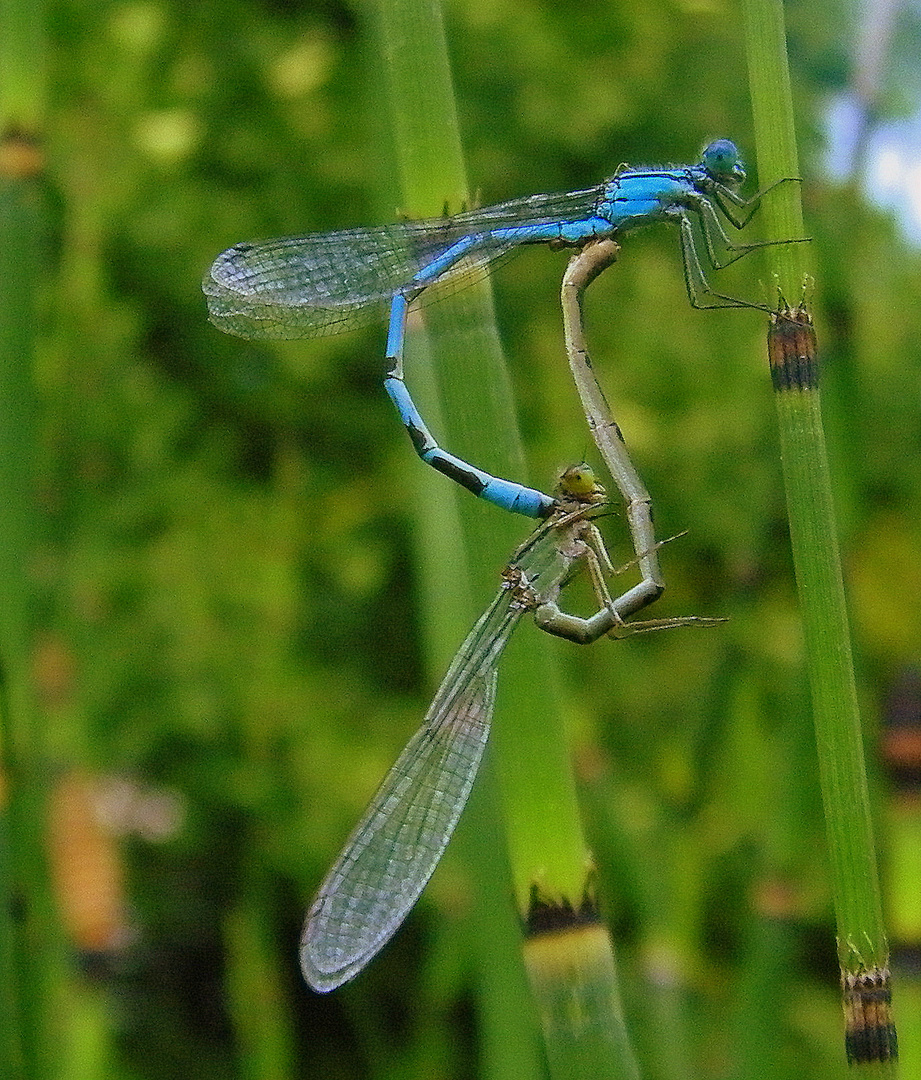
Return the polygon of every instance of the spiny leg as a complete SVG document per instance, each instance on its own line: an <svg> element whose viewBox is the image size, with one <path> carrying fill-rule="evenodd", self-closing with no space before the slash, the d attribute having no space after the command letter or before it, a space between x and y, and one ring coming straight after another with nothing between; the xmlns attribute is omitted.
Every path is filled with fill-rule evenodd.
<svg viewBox="0 0 921 1080"><path fill-rule="evenodd" d="M697 309L730 308L750 308L767 312L771 310L765 305L743 300L716 291L710 284L703 271L695 242L692 224L687 214L682 213L679 218L682 257L686 289L691 306Z"/></svg>
<svg viewBox="0 0 921 1080"><path fill-rule="evenodd" d="M788 182L802 183L802 179L798 177L782 177L747 198L723 184L716 185L713 190L712 197L719 207L721 211L734 227L740 230L745 227L757 211L764 196L781 184ZM743 212L738 215L728 207L728 202Z"/></svg>
<svg viewBox="0 0 921 1080"><path fill-rule="evenodd" d="M809 238L802 238L786 240L764 240L741 244L734 243L728 237L711 200L704 196L698 194L694 197L692 205L677 211L684 218L691 212L696 212L699 221L709 261L715 270L724 269L750 252L761 248L791 243L805 242ZM724 212L726 208L718 204Z"/></svg>
<svg viewBox="0 0 921 1080"><path fill-rule="evenodd" d="M687 294L692 307L702 310L722 308L744 308L762 311L774 316L777 310L766 304L745 300L719 292L712 287L702 268L695 241L692 223L686 213L679 216L683 267ZM779 241L775 243L796 242L800 241Z"/></svg>
<svg viewBox="0 0 921 1080"><path fill-rule="evenodd" d="M536 625L547 632L581 644L590 644L604 635L619 639L634 634L688 626L713 626L726 620L721 618L689 616L627 622L627 618L639 608L642 599L635 588L612 600L603 576L612 570L611 563L601 534L591 522L584 522L577 535L567 542L570 546L569 557L576 561L573 565L585 564L590 576L599 610L590 617L581 617L561 610L557 602L560 590L568 584L569 578L563 580L554 593L543 597L533 612Z"/></svg>

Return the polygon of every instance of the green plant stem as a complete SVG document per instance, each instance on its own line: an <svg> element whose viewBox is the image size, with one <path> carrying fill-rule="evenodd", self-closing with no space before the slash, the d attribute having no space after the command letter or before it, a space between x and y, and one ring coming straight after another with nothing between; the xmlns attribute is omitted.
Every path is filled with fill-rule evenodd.
<svg viewBox="0 0 921 1080"><path fill-rule="evenodd" d="M35 482L38 441L36 392L33 377L37 295L40 275L39 235L43 224L40 181L44 164L41 147L44 85L41 74L42 8L25 0L7 0L0 9L0 409L0 689L0 783L4 788L0 808L0 1073L3 1077L41 1080L59 1071L61 1020L64 982L45 853L47 767L44 758L43 732L32 693L31 664L35 611L35 585L29 574L35 558L38 533Z"/></svg>
<svg viewBox="0 0 921 1080"><path fill-rule="evenodd" d="M276 954L271 921L263 898L270 893L264 868L257 858L245 861L240 870L240 881L233 906L227 915L224 929L227 949L226 1007L233 1020L238 1053L240 1080L285 1080L296 1076L294 1038L284 1000L284 990L279 976L285 965Z"/></svg>
<svg viewBox="0 0 921 1080"><path fill-rule="evenodd" d="M579 817L566 737L554 691L549 644L530 627L522 627L503 659L490 753L499 777L519 917L526 919L534 891L578 909L585 891L588 860ZM514 403L494 324L490 294L484 286L466 289L449 302L423 309L432 351L432 371L424 373L416 339L406 368L419 402L448 449L499 475L523 480L523 457L514 421ZM440 10L431 0L390 0L382 5L385 77L394 124L405 211L412 216L439 214L445 206L459 208L467 196ZM451 629L433 635L438 642L459 642L476 610L468 598L476 595L478 609L494 591L499 572L527 530L526 522L460 494L460 547L457 519L443 507L455 498L448 481L421 466L412 470L412 485L421 492L416 513L425 530L425 550L420 552L431 621L451 620ZM582 964L577 953L565 985L581 984L584 999L593 1001L590 1033L581 1015L568 1014L569 1036L564 1038L557 1022L544 1029L554 1076L633 1076L634 1066L619 1012L610 941L599 927L607 962ZM528 965L544 1019L549 967ZM526 1076L518 1037L512 1076ZM479 834L494 835L496 824L483 821ZM475 567L474 581L464 575L463 567ZM443 666L449 653L439 651L438 664ZM426 389L433 387L440 410Z"/></svg>
<svg viewBox="0 0 921 1080"><path fill-rule="evenodd" d="M779 425L781 456L812 698L837 924L838 956L843 982L868 979L869 997L845 993L846 1043L849 1060L870 1065L895 1054L895 1035L888 1018L888 947L883 921L862 740L827 455L821 418L816 339L810 315L799 298L805 278L807 244L788 244L767 249L771 272L788 304L769 331L769 352ZM744 7L755 130L762 187L784 176L799 176L781 0L746 0ZM768 240L803 235L799 184L782 184L765 202L764 221Z"/></svg>
<svg viewBox="0 0 921 1080"><path fill-rule="evenodd" d="M37 531L34 482L36 448L35 393L32 378L34 318L33 298L37 283L37 219L35 178L0 174L0 400L4 416L0 425L0 489L3 506L0 522L0 746L5 791L0 826L0 908L3 989L0 993L0 1073L5 1076L47 1076L60 1042L51 1036L52 999L59 973L53 959L56 936L44 853L45 795L42 734L31 693L30 662L35 590L27 572L34 558ZM33 151L18 135L0 144L0 157L27 155Z"/></svg>
<svg viewBox="0 0 921 1080"><path fill-rule="evenodd" d="M423 309L432 352L430 373L426 372L414 338L407 367L414 386L426 378L434 388L437 419L445 446L492 471L519 478L523 475L523 455L514 420L514 400L494 325L491 298L485 286L468 288L448 302ZM440 13L435 5L406 2L384 4L391 99L402 118L395 127L406 203L412 215L437 213L445 204L461 206L466 196ZM452 653L471 619L494 593L499 572L530 527L524 518L503 513L460 492L459 535L452 533L422 554L431 596L438 590L435 618L454 612L450 649ZM514 698L519 712L552 698L552 690L544 674L548 665L531 666L521 688L507 654L502 666L500 695ZM413 483L421 489L420 516L424 519L457 495L448 481L413 463ZM533 832L533 802L526 811L517 809L523 798L503 790L506 813L524 820L510 824L511 844L519 833ZM557 871L570 876L566 884L573 892L584 876L584 849L570 837L570 846L578 847L577 866ZM516 892L522 914L526 909L533 874L517 873ZM578 822L570 778L568 794L548 794L562 806L569 804L563 821ZM532 851L524 860L546 859L546 839L521 842ZM459 546L466 556L460 566L476 567L465 580L453 555ZM507 788L506 765L501 761L502 787ZM414 146L416 127L423 130Z"/></svg>

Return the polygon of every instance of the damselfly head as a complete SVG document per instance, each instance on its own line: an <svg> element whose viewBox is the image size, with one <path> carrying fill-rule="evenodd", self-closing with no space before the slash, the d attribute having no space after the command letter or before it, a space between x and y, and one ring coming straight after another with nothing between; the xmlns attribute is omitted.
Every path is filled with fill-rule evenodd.
<svg viewBox="0 0 921 1080"><path fill-rule="evenodd" d="M709 144L703 151L701 165L711 178L722 184L739 185L745 181L746 175L738 150L734 143L727 139L720 139Z"/></svg>
<svg viewBox="0 0 921 1080"><path fill-rule="evenodd" d="M603 501L605 494L605 488L597 481L593 469L587 464L583 462L569 467L560 476L557 487L557 492L563 499L572 499L578 502L593 503Z"/></svg>

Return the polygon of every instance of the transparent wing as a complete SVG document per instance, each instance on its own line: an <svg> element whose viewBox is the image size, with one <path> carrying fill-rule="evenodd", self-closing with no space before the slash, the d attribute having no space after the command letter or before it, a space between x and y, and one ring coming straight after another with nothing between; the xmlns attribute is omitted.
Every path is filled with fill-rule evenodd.
<svg viewBox="0 0 921 1080"><path fill-rule="evenodd" d="M337 333L379 318L382 306L399 290L410 285L418 272L460 240L475 235L478 243L436 280L458 287L484 276L490 264L527 239L492 234L522 225L578 219L590 215L600 195L598 187L586 191L531 196L443 218L395 223L391 225L238 244L217 256L202 284L212 321L223 331L246 338L289 339Z"/></svg>
<svg viewBox="0 0 921 1080"><path fill-rule="evenodd" d="M394 225L239 244L217 256L202 284L212 322L225 332L248 338L281 339L326 335L349 329L380 317L382 305L412 280L420 266L419 243L426 239L420 223L399 223Z"/></svg>
<svg viewBox="0 0 921 1080"><path fill-rule="evenodd" d="M390 770L321 887L307 915L301 941L301 966L306 981L317 991L330 991L357 974L396 932L424 889L453 833L474 783L488 735L494 705L497 660L522 612L504 591L476 624L454 660L422 724Z"/></svg>

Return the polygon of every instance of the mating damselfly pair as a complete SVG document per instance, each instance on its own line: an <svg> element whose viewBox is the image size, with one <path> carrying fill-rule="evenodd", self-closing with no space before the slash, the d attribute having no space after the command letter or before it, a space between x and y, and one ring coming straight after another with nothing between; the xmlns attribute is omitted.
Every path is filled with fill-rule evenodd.
<svg viewBox="0 0 921 1080"><path fill-rule="evenodd" d="M500 593L464 640L418 731L392 767L320 889L307 917L301 947L301 967L314 989L329 991L356 975L394 934L423 890L451 836L472 788L489 731L499 657L522 614L531 610L540 629L582 643L633 632L718 620L682 618L630 624L624 620L657 599L664 587L658 565L650 498L631 460L591 367L584 341L581 302L585 287L616 258L619 237L640 226L666 220L679 226L687 294L694 307L765 307L713 290L701 261L718 271L762 244L732 244L722 222L742 230L769 188L746 200L736 191L746 177L734 143L720 139L706 148L698 165L654 169L620 167L611 179L593 188L564 194L531 196L445 218L236 245L217 257L203 283L212 321L223 330L246 338L283 339L337 333L370 320L381 306L390 303L386 387L421 459L480 497L511 511L546 520L512 558ZM431 435L403 380L403 355L408 309L423 293L481 276L495 260L523 245L542 243L575 250L562 283L563 322L569 363L593 436L624 500L640 582L612 600L603 581L611 567L592 519L604 510L603 490L584 466L565 473L555 497L491 475L443 450ZM583 565L591 574L599 609L588 620L559 610L559 592Z"/></svg>
<svg viewBox="0 0 921 1080"><path fill-rule="evenodd" d="M723 138L707 146L698 165L657 168L620 167L610 179L592 188L566 193L533 195L447 217L234 245L216 258L203 282L212 322L223 331L249 339L295 339L338 333L372 320L389 304L385 386L421 459L480 497L508 510L539 519L551 513L556 501L542 492L491 475L442 449L430 432L404 383L403 356L409 307L427 291L481 277L497 259L524 245L542 244L578 249L602 240L615 239L638 227L666 220L679 226L687 294L694 307L767 307L714 291L702 269L702 259L718 271L764 243L732 244L722 222L741 230L751 219L767 189L747 199L737 193L746 176L736 145Z"/></svg>

